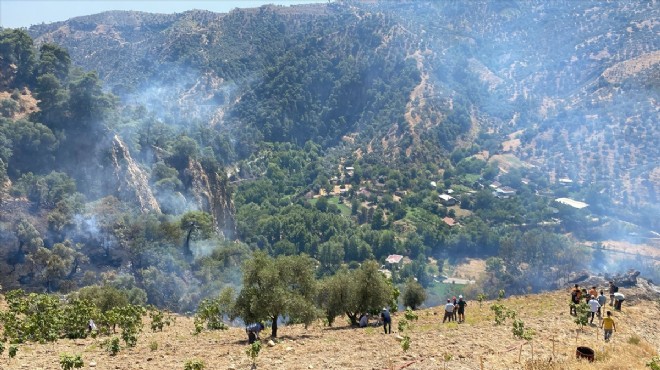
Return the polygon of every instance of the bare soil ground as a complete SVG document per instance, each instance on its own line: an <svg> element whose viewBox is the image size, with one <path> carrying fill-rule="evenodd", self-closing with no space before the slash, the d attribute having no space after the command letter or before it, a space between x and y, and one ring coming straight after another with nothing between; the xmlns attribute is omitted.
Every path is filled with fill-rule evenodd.
<svg viewBox="0 0 660 370"><path fill-rule="evenodd" d="M39 111L37 104L37 100L33 97L30 91L26 88L21 94L17 103L19 104L19 109L11 118L15 120L21 119L32 113ZM11 92L5 91L0 91L0 100L11 99Z"/></svg>
<svg viewBox="0 0 660 370"><path fill-rule="evenodd" d="M660 258L660 246L657 246L658 242L657 241L653 244L636 244L624 241L609 240L602 243L608 250L613 250L624 253L637 255L655 258Z"/></svg>
<svg viewBox="0 0 660 370"><path fill-rule="evenodd" d="M481 276L481 274L485 273L486 267L485 260L479 259L467 259L464 264L457 265L454 271L454 276L461 278L470 279L475 280Z"/></svg>
<svg viewBox="0 0 660 370"><path fill-rule="evenodd" d="M442 308L438 307L418 311L419 320L403 333L411 338L410 350L404 354L395 334L385 335L380 327L358 329L349 327L344 319L339 317L334 328L325 327L319 322L306 329L301 325L281 327L274 347L264 346L257 362L257 369L541 369L573 369L588 370L643 369L660 347L660 306L657 296L637 288L623 290L632 302L614 315L618 330L608 344L603 341L601 330L594 326L587 326L580 332L568 311L568 292L560 292L514 297L502 300L506 306L517 311L520 319L536 333L531 342L515 339L511 332L511 322L495 327L492 314L488 307L494 302L469 302L465 323L442 323ZM87 370L91 361L96 363L94 369L182 369L187 359L201 359L208 369L251 369L251 363L245 353L247 347L245 331L239 328L193 335L193 319L179 316L174 326L157 333L145 332L140 336L137 347L124 349L113 358L101 346L101 339L61 340L54 344L22 344L15 359L8 360L6 352L0 358L0 369L59 370L59 353L81 353ZM596 362L591 364L575 359L576 346L588 346L596 351ZM393 331L404 314L396 313L393 318ZM155 342L158 348L152 351L149 346Z"/></svg>

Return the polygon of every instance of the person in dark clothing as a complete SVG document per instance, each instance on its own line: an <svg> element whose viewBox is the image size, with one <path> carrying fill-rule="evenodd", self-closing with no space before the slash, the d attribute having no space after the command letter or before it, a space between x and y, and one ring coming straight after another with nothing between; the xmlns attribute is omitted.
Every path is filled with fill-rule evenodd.
<svg viewBox="0 0 660 370"><path fill-rule="evenodd" d="M248 340L249 344L251 344L258 340L259 340L259 332L263 330L265 327L264 323L258 322L260 323L255 323L251 324L246 327L246 332L248 336Z"/></svg>
<svg viewBox="0 0 660 370"><path fill-rule="evenodd" d="M610 302L610 306L614 306L615 301L614 297L614 293L617 293L618 291L618 287L613 283L615 282L611 281L609 283L609 290Z"/></svg>
<svg viewBox="0 0 660 370"><path fill-rule="evenodd" d="M383 308L382 312L381 313L381 319L383 323L383 326L385 334L391 333L391 318L390 314L387 309L388 308Z"/></svg>
<svg viewBox="0 0 660 370"><path fill-rule="evenodd" d="M579 305L582 293L580 289L578 284L575 284L574 288L571 291L571 297L570 314L573 315L577 315L576 306L577 305Z"/></svg>
<svg viewBox="0 0 660 370"><path fill-rule="evenodd" d="M458 322L461 323L465 321L465 308L467 305L466 301L464 300L462 295L459 295L459 299L457 303L458 309Z"/></svg>

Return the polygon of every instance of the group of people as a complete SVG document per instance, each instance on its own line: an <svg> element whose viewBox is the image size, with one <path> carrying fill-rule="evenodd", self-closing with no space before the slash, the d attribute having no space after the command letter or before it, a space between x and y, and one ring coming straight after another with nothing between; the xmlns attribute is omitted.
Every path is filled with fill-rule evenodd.
<svg viewBox="0 0 660 370"><path fill-rule="evenodd" d="M459 295L458 300L454 297L451 299L447 299L447 303L445 306L445 312L443 322L444 323L448 320L449 322L453 321L457 321L459 323L463 323L465 320L465 309L468 303L464 300L462 295Z"/></svg>
<svg viewBox="0 0 660 370"><path fill-rule="evenodd" d="M607 311L603 314L607 300L603 290L597 291L596 286L592 286L590 290L584 288L580 289L579 285L577 283L571 291L571 296L570 315L577 315L577 307L583 300L589 305L590 324L592 324L596 315L600 318L600 325L604 330L604 338L608 342L616 328L611 311ZM443 323L452 321L460 323L465 322L465 311L467 303L461 294L457 298L447 299L447 303L444 307L444 312ZM625 298L623 294L618 292L618 288L611 280L609 283L609 292L610 298L609 305L614 307L615 310L621 310L621 305ZM264 329L264 323L255 323L247 326L246 331L250 344L258 339L259 332ZM383 308L380 317L385 334L391 334L391 330L392 318L387 308ZM364 313L359 320L359 327L368 327L368 314ZM94 324L90 321L90 326Z"/></svg>
<svg viewBox="0 0 660 370"><path fill-rule="evenodd" d="M592 286L588 292L586 288L581 288L576 283L574 287L571 291L571 296L570 315L577 315L577 307L581 302L583 298L589 307L590 324L592 324L596 315L600 318L600 327L604 329L604 337L605 341L609 341L613 332L617 329L610 310L604 311L604 308L607 303L607 299L603 290L597 291L597 286ZM623 294L618 292L618 288L613 281L609 281L609 292L610 298L609 305L614 307L615 310L621 310L621 305L625 298ZM602 316L605 311L605 317Z"/></svg>

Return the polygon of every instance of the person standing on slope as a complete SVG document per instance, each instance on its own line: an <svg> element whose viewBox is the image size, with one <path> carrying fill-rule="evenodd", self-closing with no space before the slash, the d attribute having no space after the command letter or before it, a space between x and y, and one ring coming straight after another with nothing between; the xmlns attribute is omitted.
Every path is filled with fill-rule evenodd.
<svg viewBox="0 0 660 370"><path fill-rule="evenodd" d="M606 342L609 341L612 335L613 331L616 331L616 326L614 321L611 317L611 311L607 311L606 313L606 317L603 318L601 322L601 326L604 330L604 339Z"/></svg>
<svg viewBox="0 0 660 370"><path fill-rule="evenodd" d="M609 293L610 301L609 305L612 306L614 306L614 300L615 302L614 295L614 294L618 292L618 287L613 283L615 282L611 281L609 283Z"/></svg>
<svg viewBox="0 0 660 370"><path fill-rule="evenodd" d="M461 323L465 322L465 307L467 306L467 302L464 300L462 295L459 295L459 299L457 304L458 308L458 322Z"/></svg>
<svg viewBox="0 0 660 370"><path fill-rule="evenodd" d="M577 315L577 313L576 306L579 305L581 296L581 291L578 284L575 284L574 288L571 291L571 295L570 314L573 315Z"/></svg>
<svg viewBox="0 0 660 370"><path fill-rule="evenodd" d="M446 320L452 321L453 313L454 309L454 305L452 304L450 299L447 299L447 303L445 306L445 314L443 319L443 323L445 323Z"/></svg>
<svg viewBox="0 0 660 370"><path fill-rule="evenodd" d="M591 317L590 324L593 324L593 321L597 311L600 309L600 305L596 299L597 298L593 295L592 295L590 300L589 300L588 304L590 307L590 311Z"/></svg>
<svg viewBox="0 0 660 370"><path fill-rule="evenodd" d="M603 290L602 291L601 289L600 294L597 298L598 302L600 306L598 309L598 314L599 318L602 318L603 316L603 312L604 308L603 308L607 302L607 298L605 296Z"/></svg>
<svg viewBox="0 0 660 370"><path fill-rule="evenodd" d="M382 312L381 313L381 318L383 322L383 326L385 334L391 334L391 318L390 313L389 313L387 308L383 308Z"/></svg>

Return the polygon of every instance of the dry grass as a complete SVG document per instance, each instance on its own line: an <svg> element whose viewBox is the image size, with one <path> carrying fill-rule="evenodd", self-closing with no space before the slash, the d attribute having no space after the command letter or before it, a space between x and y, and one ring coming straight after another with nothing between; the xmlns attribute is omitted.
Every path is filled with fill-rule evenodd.
<svg viewBox="0 0 660 370"><path fill-rule="evenodd" d="M257 362L259 369L401 369L406 365L406 369L469 369L480 370L483 362L483 369L530 369L539 370L572 369L589 370L642 369L660 346L660 329L657 318L660 314L660 307L655 301L637 300L635 306L624 306L624 311L616 314L617 331L609 343L604 343L600 328L588 326L579 332L568 311L568 292L556 292L546 294L511 297L502 302L516 311L527 327L534 330L536 334L531 342L517 340L512 336L510 323L496 327L489 309L492 302L484 302L482 309L476 301L469 301L465 324L442 324L442 307L437 307L419 311L419 319L407 333L411 339L411 347L408 353L404 353L394 335L384 335L381 328L354 329L346 326L344 319L337 318L337 328L325 328L320 322L305 329L300 324L280 328L279 343L272 347L264 346ZM31 369L52 370L59 369L58 358L61 352L80 353L87 364L95 360L98 370L133 369L182 369L185 361L192 358L203 360L208 369L250 369L250 361L245 354L246 338L242 328L231 328L227 331L205 332L197 336L193 335L193 324L191 318L179 317L173 327L166 328L162 333L145 332L140 337L136 348L122 350L117 356L113 357L103 350L100 339L63 340L53 344L30 344L21 346L16 358L9 361L5 353L0 359L0 369ZM574 359L576 346L588 346L596 351L596 362L588 363ZM632 297L638 293L634 290L626 289L625 294ZM402 314L394 314L393 330Z"/></svg>

